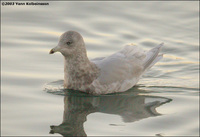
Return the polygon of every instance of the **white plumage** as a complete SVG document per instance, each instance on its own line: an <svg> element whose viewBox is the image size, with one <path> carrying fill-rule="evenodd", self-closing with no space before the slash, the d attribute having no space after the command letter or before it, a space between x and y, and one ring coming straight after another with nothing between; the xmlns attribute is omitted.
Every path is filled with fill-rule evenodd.
<svg viewBox="0 0 200 137"><path fill-rule="evenodd" d="M91 60L91 62L94 62L100 69L100 75L92 84L96 87L96 91L100 94L104 93L121 92L125 91L129 89L135 85L139 80L143 73L150 68L158 61L164 56L161 54L159 55L160 48L164 45L163 44L162 42L161 44L147 52L146 52L140 48L141 47L131 45L127 45L121 50L107 57L96 58Z"/></svg>
<svg viewBox="0 0 200 137"><path fill-rule="evenodd" d="M78 90L94 94L104 94L118 92L122 92L127 90L134 86L139 80L143 73L153 66L157 62L164 56L159 54L160 50L163 45L163 43L146 52L139 47L131 44L126 46L121 50L107 57L101 57L90 60L87 57L85 46L82 36L78 33L74 31L69 31L61 35L59 43L57 47L53 48L50 52L51 54L57 51L61 52L65 58L65 75L64 84L66 88Z"/></svg>

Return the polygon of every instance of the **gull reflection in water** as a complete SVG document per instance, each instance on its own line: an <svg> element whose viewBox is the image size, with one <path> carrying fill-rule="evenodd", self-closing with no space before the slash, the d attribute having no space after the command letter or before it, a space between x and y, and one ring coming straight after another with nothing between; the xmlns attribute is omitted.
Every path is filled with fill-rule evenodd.
<svg viewBox="0 0 200 137"><path fill-rule="evenodd" d="M149 117L153 117L161 115L161 114L156 111L156 108L162 105L171 101L172 101L172 99L156 96L140 95L141 91L141 90L134 88L133 87L132 92L128 91L120 94L114 94L98 96L92 96L80 93L70 93L68 92L66 96L64 98L64 108L63 121L60 125L56 126L54 125L50 126L51 130L50 129L50 134L58 133L62 135L63 136L87 136L86 132L84 130L84 123L88 119L86 119L88 115L92 113L99 112L109 114L120 115L122 118L123 122L132 122L144 119ZM135 93L135 89L137 90Z"/></svg>

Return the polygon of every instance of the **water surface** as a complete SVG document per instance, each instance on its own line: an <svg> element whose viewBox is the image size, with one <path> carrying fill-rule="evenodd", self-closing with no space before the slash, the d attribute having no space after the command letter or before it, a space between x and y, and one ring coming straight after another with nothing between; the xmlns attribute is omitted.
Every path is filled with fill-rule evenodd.
<svg viewBox="0 0 200 137"><path fill-rule="evenodd" d="M189 2L180 2L176 1L166 2L147 1L141 2L137 1L131 2L79 2L61 1L59 2L49 2L49 6L1 6L1 77L1 135L15 135L19 136L24 135L32 135L36 136L43 135L49 136L72 135L124 135L139 136L143 135L160 136L168 136L172 135L181 136L199 136L199 56L199 2L195 1ZM164 41L165 45L162 50L164 54L164 58L145 74L136 86L124 93L98 96L93 96L75 91L62 90L63 70L63 57L59 53L52 55L48 54L49 50L57 45L59 35L68 30L74 30L80 32L84 38L89 58L91 58L109 55L119 50L127 43L134 43L147 50Z"/></svg>

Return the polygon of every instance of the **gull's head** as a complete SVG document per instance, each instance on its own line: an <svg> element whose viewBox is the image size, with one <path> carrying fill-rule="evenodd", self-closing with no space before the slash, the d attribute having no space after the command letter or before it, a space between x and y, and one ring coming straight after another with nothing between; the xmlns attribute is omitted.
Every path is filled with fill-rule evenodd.
<svg viewBox="0 0 200 137"><path fill-rule="evenodd" d="M72 55L77 54L78 50L79 51L85 50L84 42L82 37L78 32L72 31L68 31L66 32L61 35L57 46L50 50L49 54L54 54L52 53L58 52L62 53L64 56L68 56Z"/></svg>

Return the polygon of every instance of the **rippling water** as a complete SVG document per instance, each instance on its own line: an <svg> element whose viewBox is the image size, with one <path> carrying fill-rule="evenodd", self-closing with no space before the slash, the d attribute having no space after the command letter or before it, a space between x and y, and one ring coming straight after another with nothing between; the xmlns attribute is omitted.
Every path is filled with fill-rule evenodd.
<svg viewBox="0 0 200 137"><path fill-rule="evenodd" d="M1 38L1 97L2 108L1 115L1 135L89 135L131 135L135 136L142 135L160 136L179 135L195 136L199 135L199 38L199 2L180 2L176 1L166 2L147 1L121 2L61 2L49 2L49 6L1 6L1 21L2 25ZM147 50L162 42L166 43L162 51L165 54L163 59L147 72L135 87L124 93L99 96L93 96L75 91L62 90L63 68L63 58L59 53L51 56L48 54L49 50L57 44L59 35L68 30L75 30L79 32L83 35L87 48L89 58L91 58L108 55L122 48L122 45L132 42Z"/></svg>

